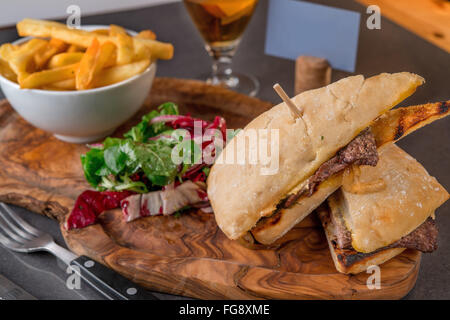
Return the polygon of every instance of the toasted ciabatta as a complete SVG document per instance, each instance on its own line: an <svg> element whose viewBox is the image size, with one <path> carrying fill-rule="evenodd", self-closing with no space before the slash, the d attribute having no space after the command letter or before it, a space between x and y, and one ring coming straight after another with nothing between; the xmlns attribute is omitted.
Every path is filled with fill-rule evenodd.
<svg viewBox="0 0 450 320"><path fill-rule="evenodd" d="M316 210L317 213L322 222L332 258L336 268L339 272L347 274L356 274L367 271L368 266L379 265L389 260L403 252L406 248L391 248L367 254L361 253L354 250L343 249L339 249L336 244L332 239L331 225L329 223L330 208L322 203Z"/></svg>
<svg viewBox="0 0 450 320"><path fill-rule="evenodd" d="M421 105L399 108L390 111L377 118L370 126L375 138L376 142L378 148L388 143L397 141L412 132L438 119L448 116L450 113L450 101L446 101ZM261 220L251 231L254 240L262 244L270 244L274 242L283 235L304 218L313 210L325 199L340 187L342 183L342 172L334 175L319 185L317 191L310 197L303 195L296 204L289 208L280 210L274 215L268 218Z"/></svg>
<svg viewBox="0 0 450 320"><path fill-rule="evenodd" d="M360 166L360 181L367 182L383 179L385 187L379 191L363 194L348 192L345 188L341 188L331 196L341 212L347 228L351 233L352 239L352 246L357 252L369 253L389 245L415 230L440 206L449 199L449 194L434 177L430 176L424 167L413 158L394 144L389 144L379 150L379 162L376 167Z"/></svg>
<svg viewBox="0 0 450 320"><path fill-rule="evenodd" d="M341 272L354 273L364 270L368 264L379 264L400 253L402 248L388 248L421 226L430 216L434 216L435 210L449 199L449 194L418 162L394 144L388 144L379 151L380 158L377 167L361 166L359 180L364 183L382 179L385 185L377 191L361 194L349 191L345 186L341 188L327 199L328 211L324 205L318 211L319 216L322 221L337 269ZM351 235L351 248L340 248L333 232L334 228L330 214L336 215L334 220L343 219L345 226Z"/></svg>
<svg viewBox="0 0 450 320"><path fill-rule="evenodd" d="M262 175L260 171L268 165L260 163L254 164L223 163L229 152L237 154L235 145L231 144L226 147L213 167L208 178L208 193L218 225L230 239L237 239L253 228L261 218L272 214L280 200L304 184L307 179L317 170L319 166L336 154L338 150L345 146L378 117L414 92L424 81L420 76L406 72L393 74L383 74L367 79L360 75L343 79L326 87L301 93L292 99L296 106L304 110L301 118L294 119L285 103L280 104L256 118L237 135L234 140L246 135L249 130L256 129L279 130L279 162L278 171L271 175ZM297 217L303 217L325 200L325 194L314 201L314 205L298 210ZM237 150L241 153L249 154L249 147L247 143L244 150ZM295 217L294 222L300 222Z"/></svg>

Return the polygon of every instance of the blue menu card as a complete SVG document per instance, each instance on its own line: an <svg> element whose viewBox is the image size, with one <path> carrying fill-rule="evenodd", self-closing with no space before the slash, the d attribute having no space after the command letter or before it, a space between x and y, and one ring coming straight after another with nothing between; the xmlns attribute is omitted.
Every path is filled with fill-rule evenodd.
<svg viewBox="0 0 450 320"><path fill-rule="evenodd" d="M327 59L333 68L351 72L355 71L359 33L360 13L311 3L303 1L289 0L270 0L269 7L265 49L266 54L294 60L301 55L315 56Z"/></svg>

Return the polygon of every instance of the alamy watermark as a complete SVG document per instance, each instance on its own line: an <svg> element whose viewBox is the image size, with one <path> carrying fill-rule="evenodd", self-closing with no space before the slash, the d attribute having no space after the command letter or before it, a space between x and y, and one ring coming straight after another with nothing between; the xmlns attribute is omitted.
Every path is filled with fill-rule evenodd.
<svg viewBox="0 0 450 320"><path fill-rule="evenodd" d="M77 5L71 5L67 7L66 12L69 15L66 20L66 24L68 28L73 29L79 29L81 25L81 8Z"/></svg>
<svg viewBox="0 0 450 320"><path fill-rule="evenodd" d="M367 7L366 13L371 15L367 18L366 25L369 30L371 30L377 29L377 30L381 29L381 10L379 6L375 5L371 5Z"/></svg>
<svg viewBox="0 0 450 320"><path fill-rule="evenodd" d="M66 280L66 287L71 290L77 290L81 289L81 272L79 267L71 265L67 267L66 272L69 275Z"/></svg>
<svg viewBox="0 0 450 320"><path fill-rule="evenodd" d="M367 274L371 274L368 278L366 282L367 288L370 290L377 290L381 289L381 270L379 266L377 265L372 265L367 268L366 272Z"/></svg>
<svg viewBox="0 0 450 320"><path fill-rule="evenodd" d="M232 129L226 129L226 137L232 137L225 150L225 142L226 138L221 130L217 129L206 129L204 133L202 130L202 121L194 121L194 125L193 136L188 130L182 129L174 130L169 138L179 142L173 149L171 155L171 159L174 164L199 164L204 163L211 165L215 163L219 164L260 165L260 175L273 175L279 172L279 150L280 138L279 129L249 129L237 131Z"/></svg>

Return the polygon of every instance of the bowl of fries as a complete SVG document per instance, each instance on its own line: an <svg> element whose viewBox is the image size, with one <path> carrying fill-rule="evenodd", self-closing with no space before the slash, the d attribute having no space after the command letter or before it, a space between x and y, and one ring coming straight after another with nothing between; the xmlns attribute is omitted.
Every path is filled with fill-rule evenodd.
<svg viewBox="0 0 450 320"><path fill-rule="evenodd" d="M139 110L149 93L156 71L156 59L171 59L174 47L170 44L157 41L153 32L146 30L136 33L115 25L107 26L84 26L80 29L71 29L60 23L41 20L25 19L17 24L18 35L26 37L0 46L0 87L14 109L26 120L42 130L53 133L60 140L75 143L85 143L99 140L109 135L119 126L128 120Z"/></svg>

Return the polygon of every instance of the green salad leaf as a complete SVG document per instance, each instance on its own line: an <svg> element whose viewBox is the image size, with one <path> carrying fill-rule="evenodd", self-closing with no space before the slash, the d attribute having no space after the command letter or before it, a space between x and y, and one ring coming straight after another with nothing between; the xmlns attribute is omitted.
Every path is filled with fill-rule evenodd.
<svg viewBox="0 0 450 320"><path fill-rule="evenodd" d="M151 137L153 137L163 133L172 129L161 122L153 124L149 123L153 118L164 115L179 115L178 106L170 101L159 106L158 110L154 110L149 113L143 117L141 122L124 134L124 137L138 142L145 142Z"/></svg>
<svg viewBox="0 0 450 320"><path fill-rule="evenodd" d="M142 121L125 134L124 139L107 137L101 145L93 147L85 154L81 156L82 165L86 179L93 187L99 190L129 190L142 193L147 192L151 189L167 185L182 176L195 160L193 154L200 154L192 150L200 147L190 140L186 141L170 138L162 138L155 140L149 140L149 138L160 135L170 137L174 130L162 122L151 124L151 119L163 115L178 115L178 107L172 103L166 103L142 117ZM173 162L171 157L173 148L179 148L183 162L181 167ZM144 175L149 183L145 183L140 179L134 179L134 175Z"/></svg>
<svg viewBox="0 0 450 320"><path fill-rule="evenodd" d="M135 151L141 167L147 178L151 181L153 185L160 186L165 186L174 180L178 172L178 166L174 164L171 158L172 150L174 146L172 142L164 140L156 140L146 144L138 145Z"/></svg>
<svg viewBox="0 0 450 320"><path fill-rule="evenodd" d="M97 175L97 171L101 171L100 170L104 165L103 150L95 149L91 149L89 152L81 156L81 161L85 176L86 180L93 186L96 187L100 183L101 179L101 175Z"/></svg>

